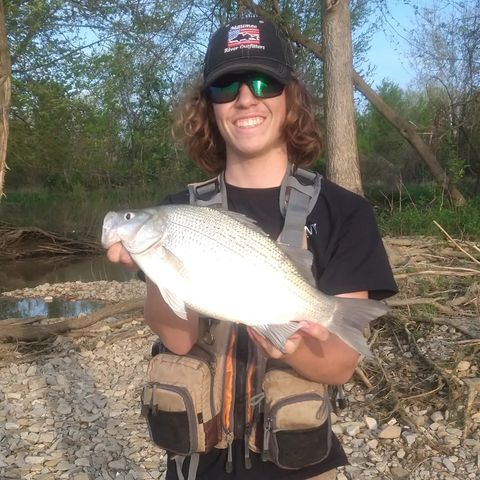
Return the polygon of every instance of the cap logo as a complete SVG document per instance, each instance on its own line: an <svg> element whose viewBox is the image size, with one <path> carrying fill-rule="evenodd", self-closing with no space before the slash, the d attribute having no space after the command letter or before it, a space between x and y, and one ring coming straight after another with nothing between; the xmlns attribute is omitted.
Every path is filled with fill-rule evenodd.
<svg viewBox="0 0 480 480"><path fill-rule="evenodd" d="M236 50L240 48L255 48L265 50L264 46L260 44L260 31L257 25L244 24L242 25L236 25L229 28L227 46L224 51L225 53Z"/></svg>

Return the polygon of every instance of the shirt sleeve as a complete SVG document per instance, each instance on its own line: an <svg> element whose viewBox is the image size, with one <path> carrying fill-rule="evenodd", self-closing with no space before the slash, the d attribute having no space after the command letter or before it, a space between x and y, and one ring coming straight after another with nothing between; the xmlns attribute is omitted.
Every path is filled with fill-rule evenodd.
<svg viewBox="0 0 480 480"><path fill-rule="evenodd" d="M370 298L383 299L391 296L397 293L397 288L389 262L376 222L372 208L366 200L362 198L357 200L355 207L342 219L335 233L332 237L331 254L318 280L320 289L324 292L332 295L360 291L368 291Z"/></svg>

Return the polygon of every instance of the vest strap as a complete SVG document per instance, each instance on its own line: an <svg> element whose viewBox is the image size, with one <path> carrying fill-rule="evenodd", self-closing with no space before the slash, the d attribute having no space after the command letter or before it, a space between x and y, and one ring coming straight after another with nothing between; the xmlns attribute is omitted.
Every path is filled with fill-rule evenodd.
<svg viewBox="0 0 480 480"><path fill-rule="evenodd" d="M284 226L279 238L279 242L299 248L303 247L305 232L305 226L307 217L314 207L320 193L322 175L291 165L287 171L281 185L279 202L282 214L285 218Z"/></svg>
<svg viewBox="0 0 480 480"><path fill-rule="evenodd" d="M184 462L187 457L180 455L176 455L172 457L176 465L176 469L178 480L191 480L195 480L198 468L199 462L199 453L195 453L189 456L189 461L188 474L187 479L184 477L182 469Z"/></svg>
<svg viewBox="0 0 480 480"><path fill-rule="evenodd" d="M304 243L306 219L314 207L320 193L322 175L290 164L281 183L279 202L280 210L285 219L284 226L279 239L280 243L302 248ZM224 171L215 178L203 182L188 184L190 204L201 206L220 206L226 210L228 209Z"/></svg>
<svg viewBox="0 0 480 480"><path fill-rule="evenodd" d="M226 210L227 210L227 201L226 188L224 178L224 173L222 172L216 177L203 182L188 184L190 204L201 206L220 206Z"/></svg>

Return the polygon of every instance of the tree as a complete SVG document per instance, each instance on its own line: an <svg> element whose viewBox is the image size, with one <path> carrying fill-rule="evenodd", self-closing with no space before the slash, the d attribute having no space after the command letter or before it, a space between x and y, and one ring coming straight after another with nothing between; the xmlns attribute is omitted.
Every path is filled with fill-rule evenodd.
<svg viewBox="0 0 480 480"><path fill-rule="evenodd" d="M323 16L323 58L325 86L324 91L325 99L325 113L327 164L327 176L336 183L359 194L363 193L358 157L356 137L352 74L353 73L352 56L351 24L348 0L341 0L337 1L325 0Z"/></svg>
<svg viewBox="0 0 480 480"><path fill-rule="evenodd" d="M435 9L423 7L416 10L417 26L410 32L411 56L414 60L413 67L417 73L418 83L426 89L434 111L433 134L432 142L445 166L453 175L462 176L469 173L476 178L477 189L480 188L480 120L479 110L480 68L480 0L458 1L450 2L440 1Z"/></svg>
<svg viewBox="0 0 480 480"><path fill-rule="evenodd" d="M428 176L425 165L415 151L392 125L386 121L372 105L368 104L357 116L359 151L361 155L362 175L370 182L398 188L403 183L423 183ZM426 96L412 91L404 91L399 86L392 82L384 80L379 87L378 94L382 100L402 116L409 119L415 126L418 132L423 132L424 138L431 138L431 110Z"/></svg>
<svg viewBox="0 0 480 480"><path fill-rule="evenodd" d="M11 96L11 62L9 53L9 49L6 31L5 12L3 1L0 0L0 200L3 195L3 191L6 167L7 144L9 131L9 116Z"/></svg>
<svg viewBox="0 0 480 480"><path fill-rule="evenodd" d="M168 173L160 167L176 168L176 162L166 162L174 151L170 143L168 122L173 98L184 79L199 63L198 38L201 34L199 12L192 12L192 2L188 0L172 2L132 0L89 2L46 0L8 2L7 22L14 68L13 142L16 148L11 151L10 165L19 173L12 175L13 185L21 185L22 172L29 171L29 179L43 183L47 177L50 186L71 188L77 183L93 186L97 184L141 184L154 175L168 177ZM59 122L59 109L70 110L74 105L76 109L65 123ZM76 175L71 174L60 164L75 166ZM33 137L38 140L38 149L32 149ZM40 134L46 130L49 124L49 135L45 137ZM41 99L43 107L41 115L37 107ZM48 100L57 97L58 103Z"/></svg>
<svg viewBox="0 0 480 480"><path fill-rule="evenodd" d="M455 205L460 206L465 204L465 199L452 180L438 161L432 148L427 144L423 140L412 125L400 116L379 97L377 93L373 90L357 72L353 69L352 76L352 80L356 89L365 96L383 117L394 126L405 139L409 142L429 168L436 182L440 185L447 191ZM302 46L312 52L319 60L323 60L324 53L320 44L282 20L278 8L273 8L273 13L255 4L250 0L240 0L242 4L257 14L277 19L291 40Z"/></svg>

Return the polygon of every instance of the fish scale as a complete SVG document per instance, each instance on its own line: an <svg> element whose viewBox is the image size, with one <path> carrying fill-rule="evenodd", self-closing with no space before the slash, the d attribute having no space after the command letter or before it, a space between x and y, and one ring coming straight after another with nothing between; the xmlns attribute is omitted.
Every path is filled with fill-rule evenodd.
<svg viewBox="0 0 480 480"><path fill-rule="evenodd" d="M388 307L382 302L365 299L341 298L327 295L312 286L281 247L244 216L219 209L187 205L168 205L148 209L107 213L103 222L102 243L106 249L116 242L121 242L148 277L157 285L165 300L178 316L186 319L186 309L190 308L200 314L221 320L243 323L257 329L282 350L288 337L299 328L298 321L303 320L319 323L363 355L371 354L362 332L370 321L386 313Z"/></svg>

